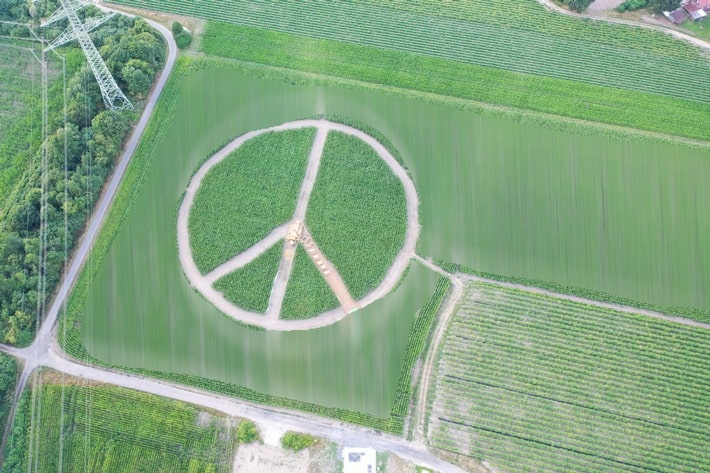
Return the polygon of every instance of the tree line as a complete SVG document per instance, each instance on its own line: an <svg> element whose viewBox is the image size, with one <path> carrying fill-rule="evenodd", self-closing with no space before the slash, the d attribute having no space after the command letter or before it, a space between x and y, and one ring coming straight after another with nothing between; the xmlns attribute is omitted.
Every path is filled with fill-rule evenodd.
<svg viewBox="0 0 710 473"><path fill-rule="evenodd" d="M77 43L71 43L58 51L66 57L66 124L64 104L64 82L61 74L52 79L48 92L48 124L46 142L47 161L46 210L46 263L40 267L40 227L42 204L42 148L36 139L32 149L11 148L13 152L31 153L27 168L3 207L0 216L0 342L21 345L29 344L34 335L38 313L40 293L45 293L45 302L50 299L59 282L65 263L65 212L68 233L66 243L71 251L80 233L138 115L138 111L113 112L105 109L99 87ZM165 60L166 46L163 38L142 20L118 15L90 35L120 87L139 110ZM0 5L0 20L36 24L54 10L57 2L49 0L28 4L27 0L5 0ZM36 133L36 123L41 117L41 108L37 104L27 113L34 114L34 120L19 116L13 136ZM29 36L28 27L0 23L0 35ZM65 20L44 33L51 40L67 26ZM46 291L39 291L39 278L46 278ZM96 14L91 6L82 11L82 16ZM13 157L0 154L0 162ZM66 146L66 196L65 191L65 142Z"/></svg>

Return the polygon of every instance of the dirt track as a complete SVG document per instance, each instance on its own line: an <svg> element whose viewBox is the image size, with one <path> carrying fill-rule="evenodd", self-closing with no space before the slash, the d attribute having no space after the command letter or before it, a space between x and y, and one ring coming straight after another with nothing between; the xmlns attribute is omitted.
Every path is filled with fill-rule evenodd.
<svg viewBox="0 0 710 473"><path fill-rule="evenodd" d="M285 237L287 224L279 227L262 240L243 253L234 257L207 275L201 275L192 258L189 242L188 217L196 193L205 175L219 162L248 140L266 132L291 130L312 127L318 129L292 221L303 221L311 191L316 178L321 155L327 134L331 130L357 137L372 147L401 181L405 190L408 224L404 244L380 285L360 301L355 302L356 306L363 307L388 294L397 283L414 254L415 245L419 235L418 208L418 199L414 185L407 173L382 144L363 132L352 127L324 120L301 120L244 134L230 143L208 160L196 173L189 184L178 214L178 244L179 256L183 269L191 284L221 311L239 321L271 330L305 330L327 326L345 317L355 305L349 303L345 310L339 308L309 319L299 320L280 320L278 315L292 263L288 258L283 258L272 291L266 316L241 309L226 299L212 285L216 277L225 275L230 268L238 268L259 256L281 238ZM339 286L338 292L344 295L345 285Z"/></svg>

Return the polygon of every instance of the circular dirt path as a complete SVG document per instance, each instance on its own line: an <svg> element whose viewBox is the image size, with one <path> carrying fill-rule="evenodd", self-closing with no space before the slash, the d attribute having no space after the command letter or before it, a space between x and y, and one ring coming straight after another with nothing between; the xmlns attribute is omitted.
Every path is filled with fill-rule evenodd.
<svg viewBox="0 0 710 473"><path fill-rule="evenodd" d="M353 127L324 120L307 119L249 132L238 137L206 161L193 176L187 188L179 210L177 229L179 258L184 271L191 285L221 311L238 321L270 330L292 331L319 328L335 323L349 314L340 307L308 319L298 320L281 320L272 308L266 315L243 310L226 299L213 285L217 278L249 263L286 236L286 227L295 220L302 221L316 177L326 137L329 131L335 131L356 137L372 147L402 183L405 193L407 213L407 228L404 244L379 286L356 303L362 308L388 294L396 285L413 256L420 229L418 218L418 197L413 183L406 171L383 145L369 135ZM303 128L316 128L317 132L300 192L293 220L278 227L262 240L206 275L201 274L193 260L190 246L188 224L190 211L197 191L206 175L212 168L248 140L265 133L293 130ZM280 271L273 286L270 306L281 303L291 267L282 260L281 269L285 269L285 275Z"/></svg>

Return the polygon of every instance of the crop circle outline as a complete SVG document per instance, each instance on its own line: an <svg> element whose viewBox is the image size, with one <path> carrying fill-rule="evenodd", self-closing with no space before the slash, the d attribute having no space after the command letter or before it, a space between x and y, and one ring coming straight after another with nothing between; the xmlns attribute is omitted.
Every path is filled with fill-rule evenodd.
<svg viewBox="0 0 710 473"><path fill-rule="evenodd" d="M181 267L191 286L221 312L237 321L269 330L285 331L314 329L324 327L340 321L348 315L339 307L307 319L289 320L270 318L263 314L248 311L227 300L197 268L192 256L189 233L189 214L203 179L212 168L229 156L246 142L265 133L286 131L304 128L341 132L359 139L375 150L379 158L385 161L389 168L399 179L404 189L407 215L407 223L404 243L378 286L358 301L361 309L384 297L397 285L415 252L415 247L419 236L420 228L418 218L418 198L414 184L404 167L395 159L387 148L370 135L354 127L326 120L304 119L285 123L275 126L247 132L237 137L206 160L191 177L179 208L177 222L178 250ZM275 227L274 231L288 225L289 221L280 227ZM268 236L259 241L264 241Z"/></svg>

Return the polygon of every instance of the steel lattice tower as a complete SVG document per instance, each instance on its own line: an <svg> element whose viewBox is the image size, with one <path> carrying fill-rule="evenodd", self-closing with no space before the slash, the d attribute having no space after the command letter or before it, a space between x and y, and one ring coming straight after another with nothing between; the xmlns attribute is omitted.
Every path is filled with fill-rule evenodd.
<svg viewBox="0 0 710 473"><path fill-rule="evenodd" d="M51 42L45 51L49 51L57 47L77 39L84 53L101 90L103 100L106 108L115 111L133 109L132 104L120 89L92 41L88 33L110 19L115 14L105 14L87 19L83 23L76 12L90 4L90 0L60 0L61 6L46 20L42 23L43 27L68 18L69 24L65 30Z"/></svg>

